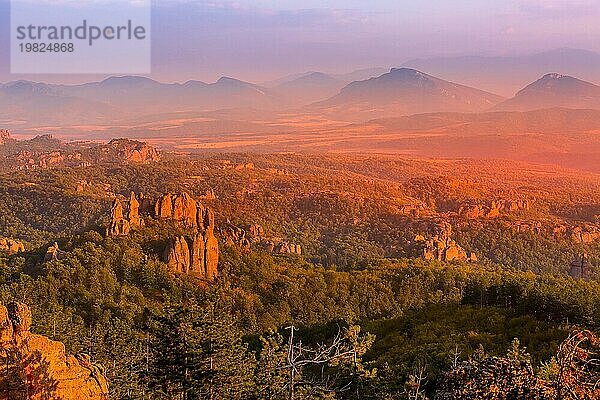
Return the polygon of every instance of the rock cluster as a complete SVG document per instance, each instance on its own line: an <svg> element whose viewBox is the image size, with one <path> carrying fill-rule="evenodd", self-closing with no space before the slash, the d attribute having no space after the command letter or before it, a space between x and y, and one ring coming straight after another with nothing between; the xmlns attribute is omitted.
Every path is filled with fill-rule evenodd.
<svg viewBox="0 0 600 400"><path fill-rule="evenodd" d="M264 228L260 225L254 224L246 229L238 227L231 224L225 227L220 232L226 243L231 246L237 246L249 251L253 243L257 244L269 253L280 254L291 254L302 255L302 248L300 244L295 244L279 238L269 238L265 236Z"/></svg>
<svg viewBox="0 0 600 400"><path fill-rule="evenodd" d="M136 228L144 226L144 221L140 214L140 199L143 203L145 199L141 193L139 201L134 192L131 192L130 196L126 203L127 207L127 210L125 210L121 201L117 197L113 203L109 225L106 230L106 236L125 236L129 234L132 228Z"/></svg>
<svg viewBox="0 0 600 400"><path fill-rule="evenodd" d="M214 227L210 227L203 232L197 232L193 237L179 236L171 239L164 252L164 260L171 269L177 272L192 275L209 280L213 280L218 274L218 261L219 255L218 242L214 234Z"/></svg>
<svg viewBox="0 0 600 400"><path fill-rule="evenodd" d="M6 252L10 255L18 253L23 252L25 251L24 244L19 241L7 238L0 238L0 251L2 251Z"/></svg>
<svg viewBox="0 0 600 400"><path fill-rule="evenodd" d="M582 254L577 257L571 264L569 274L572 277L576 279L582 279L586 280L590 279L591 267L587 254Z"/></svg>
<svg viewBox="0 0 600 400"><path fill-rule="evenodd" d="M154 204L154 216L158 219L168 219L176 221L186 227L193 229L195 233L190 236L179 236L170 240L163 254L164 260L172 270L182 273L191 274L205 279L212 280L218 275L219 248L218 241L215 235L215 223L214 212L195 200L187 193L180 194L163 194Z"/></svg>
<svg viewBox="0 0 600 400"><path fill-rule="evenodd" d="M273 242L266 242L266 250L275 254L291 254L302 255L302 250L301 245L297 244L292 244L285 242L280 242L276 244Z"/></svg>
<svg viewBox="0 0 600 400"><path fill-rule="evenodd" d="M117 161L121 163L139 163L144 164L161 161L161 157L158 151L152 146L144 142L127 139L113 139L107 144L98 146L92 149L92 155L96 160L98 162L113 162Z"/></svg>
<svg viewBox="0 0 600 400"><path fill-rule="evenodd" d="M113 140L107 144L90 145L89 143L65 143L48 135L41 135L29 140L11 140L14 150L13 154L2 159L2 166L12 170L31 170L61 167L84 167L96 164L111 164L148 163L160 161L161 157L158 151L147 143L126 139L119 139ZM2 138L0 133L0 144L6 142L7 138Z"/></svg>
<svg viewBox="0 0 600 400"><path fill-rule="evenodd" d="M448 262L451 261L465 261L476 262L477 260L476 254L465 250L452 239L452 226L448 223L444 222L435 226L434 231L434 235L428 239L424 240L423 255L422 255L425 260L435 260ZM417 241L421 241L425 239L421 236L416 238Z"/></svg>
<svg viewBox="0 0 600 400"><path fill-rule="evenodd" d="M0 399L12 400L17 399L39 400L48 399L75 400L108 400L108 384L101 367L94 365L86 355L72 356L65 355L65 348L63 344L49 339L43 336L30 333L31 319L31 312L26 305L18 303L10 303L8 307L0 306L0 355L3 367L7 369L7 373L0 375Z"/></svg>
<svg viewBox="0 0 600 400"><path fill-rule="evenodd" d="M527 211L531 209L531 202L528 200L497 200L491 202L488 204L465 204L459 207L458 214L468 219L491 218L496 218L500 216L504 213L517 212L515 211L523 210Z"/></svg>
<svg viewBox="0 0 600 400"><path fill-rule="evenodd" d="M262 235L255 235L251 233L252 227L250 228L249 232L242 228L230 224L219 231L221 235L224 239L226 244L230 246L238 246L249 251L253 242L254 244L256 238L260 238Z"/></svg>
<svg viewBox="0 0 600 400"><path fill-rule="evenodd" d="M552 224L548 225L538 221L520 221L510 225L513 228L518 232L532 232L536 234L543 234L552 236L555 239L568 239L576 243L589 244L600 240L600 229L597 225L589 224L574 225L560 224Z"/></svg>
<svg viewBox="0 0 600 400"><path fill-rule="evenodd" d="M209 226L214 226L214 213L195 200L187 193L182 194L164 194L155 202L154 211L155 218L160 219L170 219L179 222L188 227L196 227L203 230Z"/></svg>

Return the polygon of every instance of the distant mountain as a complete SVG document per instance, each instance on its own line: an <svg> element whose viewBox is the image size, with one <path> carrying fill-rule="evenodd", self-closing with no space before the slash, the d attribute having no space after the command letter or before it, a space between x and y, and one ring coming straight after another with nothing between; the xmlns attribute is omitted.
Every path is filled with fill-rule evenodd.
<svg viewBox="0 0 600 400"><path fill-rule="evenodd" d="M369 68L342 74L331 74L313 71L304 73L290 75L264 84L262 86L272 89L287 100L287 104L295 106L302 106L327 99L337 94L346 85L354 81L366 80L370 78L379 76L389 71L383 68Z"/></svg>
<svg viewBox="0 0 600 400"><path fill-rule="evenodd" d="M498 57L476 56L440 57L421 59L417 59L406 62L403 66L420 70L443 78L460 82L509 97L514 95L521 88L549 71L561 71L565 74L573 75L592 82L600 82L600 54L584 50L564 48L528 55Z"/></svg>
<svg viewBox="0 0 600 400"><path fill-rule="evenodd" d="M272 89L276 91L282 96L286 98L290 104L297 105L306 105L317 101L326 99L338 93L348 82L333 77L333 76L318 72L313 72L301 76L293 80L277 85Z"/></svg>
<svg viewBox="0 0 600 400"><path fill-rule="evenodd" d="M501 102L503 98L494 94L440 79L413 69L405 68L397 68L376 78L354 82L343 88L339 94L325 101L312 105L313 108L319 108L328 112L346 117L358 118L407 115L432 112L476 112L486 110Z"/></svg>
<svg viewBox="0 0 600 400"><path fill-rule="evenodd" d="M129 76L107 78L103 81L77 85L52 85L23 81L19 81L0 85L0 120L9 121L20 121L26 125L81 124L112 122L122 119L158 113L192 111L210 111L235 108L275 109L289 106L280 95L269 89L228 77L224 77L211 84L195 81L190 81L183 84L164 84L145 77Z"/></svg>
<svg viewBox="0 0 600 400"><path fill-rule="evenodd" d="M84 99L73 96L66 92L61 86L23 81L0 84L0 120L7 122L31 123L46 126L68 123L80 123L84 121L88 123L96 123L100 119L117 111L112 106L89 99Z"/></svg>
<svg viewBox="0 0 600 400"><path fill-rule="evenodd" d="M376 68L370 68L357 70L349 73L343 74L337 74L331 75L337 79L345 81L349 83L356 81L366 80L373 77L377 77L389 72L389 68L374 67Z"/></svg>
<svg viewBox="0 0 600 400"><path fill-rule="evenodd" d="M379 76L389 71L389 68L374 67L372 68L368 68L357 70L347 73L327 73L316 71L311 71L293 74L274 80L263 83L260 85L268 88L272 88L315 74L319 74L326 75L334 79L346 82L346 84L350 83L354 81L365 80L370 78Z"/></svg>
<svg viewBox="0 0 600 400"><path fill-rule="evenodd" d="M600 109L600 86L569 76L554 73L550 73L537 80L520 91L514 97L499 104L495 108L496 110L519 111L523 111L557 107L581 109Z"/></svg>

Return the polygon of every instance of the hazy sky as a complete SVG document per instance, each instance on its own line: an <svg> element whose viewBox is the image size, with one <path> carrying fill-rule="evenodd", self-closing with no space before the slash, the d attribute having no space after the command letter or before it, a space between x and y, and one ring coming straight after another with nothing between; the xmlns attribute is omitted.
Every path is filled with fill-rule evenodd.
<svg viewBox="0 0 600 400"><path fill-rule="evenodd" d="M489 55L522 54L563 47L570 47L600 51L600 0L311 0L246 0L230 1L208 0L158 0L154 2L152 31L153 43L153 77L165 81L183 81L190 79L213 81L223 75L259 82L292 73L313 70L332 72L348 72L354 69L377 66L397 66L412 58L439 55L485 54ZM67 77L12 76L8 74L9 1L0 0L0 81L23 79L65 81L86 81L96 77L83 76Z"/></svg>

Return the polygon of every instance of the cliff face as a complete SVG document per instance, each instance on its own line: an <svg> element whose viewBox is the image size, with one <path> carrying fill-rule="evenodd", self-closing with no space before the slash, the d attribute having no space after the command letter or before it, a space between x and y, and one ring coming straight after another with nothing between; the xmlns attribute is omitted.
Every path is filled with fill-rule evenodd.
<svg viewBox="0 0 600 400"><path fill-rule="evenodd" d="M182 273L191 274L204 279L212 280L217 276L218 272L219 250L218 241L214 234L214 220L203 230L199 230L192 236L182 236L176 237L170 240L163 254L163 259L172 270Z"/></svg>
<svg viewBox="0 0 600 400"><path fill-rule="evenodd" d="M43 336L30 333L31 319L31 312L26 305L18 303L10 303L8 307L0 306L0 360L2 367L0 374L0 400L45 400L49 399L72 400L108 400L108 385L100 367L94 365L86 355L66 356L64 344L49 339Z"/></svg>

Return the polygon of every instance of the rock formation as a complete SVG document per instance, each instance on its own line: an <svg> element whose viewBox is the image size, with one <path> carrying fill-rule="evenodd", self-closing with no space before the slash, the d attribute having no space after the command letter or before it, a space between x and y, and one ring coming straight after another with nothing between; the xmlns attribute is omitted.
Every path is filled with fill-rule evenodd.
<svg viewBox="0 0 600 400"><path fill-rule="evenodd" d="M302 255L302 248L300 244L291 243L280 238L266 238L264 229L261 225L255 224L251 225L248 229L241 228L229 223L226 227L220 230L220 234L224 239L226 244L230 246L237 246L242 249L246 250L250 250L252 245L256 243L269 253L280 254L291 254Z"/></svg>
<svg viewBox="0 0 600 400"><path fill-rule="evenodd" d="M113 139L107 144L95 146L91 150L91 155L94 160L99 163L105 162L136 163L146 164L161 161L160 153L152 146L144 142L127 139Z"/></svg>
<svg viewBox="0 0 600 400"><path fill-rule="evenodd" d="M590 279L591 265L588 258L588 254L582 254L577 257L571 264L569 274L572 277L576 279L582 279L586 280Z"/></svg>
<svg viewBox="0 0 600 400"><path fill-rule="evenodd" d="M127 209L124 208L120 199L116 198L113 203L109 225L106 231L106 236L125 236L129 234L132 228L136 228L144 226L144 221L140 214L140 202L137 198L134 192L131 192L129 199L126 203ZM143 195L139 195L143 202L144 200Z"/></svg>
<svg viewBox="0 0 600 400"><path fill-rule="evenodd" d="M129 202L129 207L128 218L130 226L134 228L142 226L144 223L143 219L140 217L139 212L140 204L136 197L135 193L131 191Z"/></svg>
<svg viewBox="0 0 600 400"><path fill-rule="evenodd" d="M486 204L469 203L461 205L458 210L458 214L468 219L488 218L489 219L498 217L505 213L515 212L521 210L529 211L531 207L531 202L528 200L496 200Z"/></svg>
<svg viewBox="0 0 600 400"><path fill-rule="evenodd" d="M18 303L11 303L6 307L0 305L0 355L3 368L7 369L7 374L0 374L0 400L15 400L19 399L36 400L56 399L67 400L108 400L108 384L101 367L94 365L86 355L70 356L65 355L65 348L62 343L53 341L43 336L30 333L31 319L31 312L26 305Z"/></svg>
<svg viewBox="0 0 600 400"><path fill-rule="evenodd" d="M172 194L164 194L155 202L154 211L155 218L160 219L171 219L181 223L189 227L197 227L203 230L211 222L207 220L211 218L208 214L213 212L207 210L201 203L197 202L187 193L174 195ZM212 218L214 219L214 214Z"/></svg>
<svg viewBox="0 0 600 400"><path fill-rule="evenodd" d="M477 258L475 254L466 251L452 239L452 226L448 223L444 222L435 226L434 231L434 235L430 238L425 240L423 250L423 258L426 260L435 260L448 262L451 261L465 261L476 262Z"/></svg>
<svg viewBox="0 0 600 400"><path fill-rule="evenodd" d="M215 221L214 212L195 200L187 193L177 195L169 194L162 195L155 203L154 210L155 217L159 219L171 219L188 228L192 228L195 233L190 236L180 236L170 240L163 254L163 259L172 270L182 273L191 274L211 281L218 275L219 245L215 233Z"/></svg>
<svg viewBox="0 0 600 400"><path fill-rule="evenodd" d="M213 280L218 274L219 249L218 245L218 241L214 234L214 227L209 227L203 232L197 232L193 237L179 236L170 240L164 252L163 257L169 268L177 272L192 275L209 280Z"/></svg>
<svg viewBox="0 0 600 400"><path fill-rule="evenodd" d="M2 251L6 252L10 255L22 252L26 251L22 242L11 239L5 238L0 238L0 251Z"/></svg>
<svg viewBox="0 0 600 400"><path fill-rule="evenodd" d="M128 235L131 229L130 222L124 218L124 212L122 204L119 199L115 199L111 211L111 217L110 221L109 226L106 231L106 236L123 236Z"/></svg>
<svg viewBox="0 0 600 400"><path fill-rule="evenodd" d="M169 243L164 252L163 257L169 268L174 271L181 273L188 273L192 263L191 256L187 239L183 235L170 240Z"/></svg>
<svg viewBox="0 0 600 400"><path fill-rule="evenodd" d="M58 243L55 242L53 245L48 248L46 253L44 259L45 262L63 259L66 254L66 252L60 249Z"/></svg>
<svg viewBox="0 0 600 400"><path fill-rule="evenodd" d="M281 242L274 246L273 253L278 254L293 254L302 255L302 249L300 245L298 244L290 244L286 242Z"/></svg>
<svg viewBox="0 0 600 400"><path fill-rule="evenodd" d="M585 223L578 225L569 225L565 223L561 224L548 224L537 221L519 221L506 225L520 232L532 232L536 234L552 236L555 239L568 239L576 243L590 244L600 240L600 229L597 225Z"/></svg>

